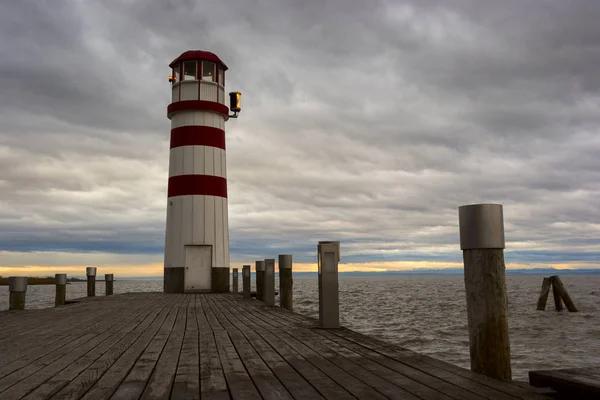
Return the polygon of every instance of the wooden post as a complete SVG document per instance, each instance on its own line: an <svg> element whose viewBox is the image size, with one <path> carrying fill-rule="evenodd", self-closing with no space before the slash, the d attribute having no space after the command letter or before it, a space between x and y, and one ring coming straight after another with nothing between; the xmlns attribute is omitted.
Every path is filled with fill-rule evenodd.
<svg viewBox="0 0 600 400"><path fill-rule="evenodd" d="M559 293L558 292L557 287L554 285L552 285L552 290L555 307L556 311L562 311L563 308L562 303L561 297ZM551 282L552 284L552 279Z"/></svg>
<svg viewBox="0 0 600 400"><path fill-rule="evenodd" d="M318 258L318 282L319 304L319 324L321 328L339 328L339 298L338 275L338 265L340 258L340 241L320 241L317 248Z"/></svg>
<svg viewBox="0 0 600 400"><path fill-rule="evenodd" d="M251 266L249 265L244 265L242 269L243 285L243 297L246 298L250 298L251 296L251 276L250 272Z"/></svg>
<svg viewBox="0 0 600 400"><path fill-rule="evenodd" d="M233 276L232 279L233 293L238 293L238 268L233 268L232 271Z"/></svg>
<svg viewBox="0 0 600 400"><path fill-rule="evenodd" d="M459 207L460 246L463 251L464 267L464 275L467 303L471 369L473 371L496 379L511 380L510 343L508 325L508 304L505 277L504 249L505 243L502 204L476 204Z"/></svg>
<svg viewBox="0 0 600 400"><path fill-rule="evenodd" d="M95 295L95 285L96 271L96 267L86 267L87 287L87 296L90 297L94 297Z"/></svg>
<svg viewBox="0 0 600 400"><path fill-rule="evenodd" d="M9 310L25 310L26 290L27 292L28 279L27 277L9 277Z"/></svg>
<svg viewBox="0 0 600 400"><path fill-rule="evenodd" d="M55 274L56 293L55 296L55 306L65 305L66 300L66 292L67 278L67 274Z"/></svg>
<svg viewBox="0 0 600 400"><path fill-rule="evenodd" d="M293 311L293 286L292 263L292 255L278 255L279 281L279 287L280 303L280 307Z"/></svg>
<svg viewBox="0 0 600 400"><path fill-rule="evenodd" d="M260 260L255 262L256 284L256 300L264 301L263 293L264 283L265 268L265 264L264 260Z"/></svg>
<svg viewBox="0 0 600 400"><path fill-rule="evenodd" d="M275 283L274 279L275 259L265 259L264 263L265 267L264 275L263 296L263 300L266 306L275 306Z"/></svg>
<svg viewBox="0 0 600 400"><path fill-rule="evenodd" d="M560 297L564 302L569 312L576 312L578 311L575 306L572 300L566 290L559 276L552 276L549 278L552 284L553 288L553 293L557 293ZM562 310L562 305L561 308Z"/></svg>
<svg viewBox="0 0 600 400"><path fill-rule="evenodd" d="M551 283L549 278L543 278L543 282L541 291L540 296L538 301L537 310L541 310L541 311L545 310L546 305L549 292Z"/></svg>
<svg viewBox="0 0 600 400"><path fill-rule="evenodd" d="M114 278L114 274L105 274L105 294L106 296L113 295L113 288Z"/></svg>

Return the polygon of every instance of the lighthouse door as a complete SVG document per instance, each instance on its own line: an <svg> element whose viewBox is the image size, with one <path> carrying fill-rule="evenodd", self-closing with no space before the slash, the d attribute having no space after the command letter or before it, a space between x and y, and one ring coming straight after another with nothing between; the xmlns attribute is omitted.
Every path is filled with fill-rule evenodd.
<svg viewBox="0 0 600 400"><path fill-rule="evenodd" d="M210 291L211 287L211 273L212 261L211 246L207 245L196 245L192 246L185 246L185 292L202 291Z"/></svg>

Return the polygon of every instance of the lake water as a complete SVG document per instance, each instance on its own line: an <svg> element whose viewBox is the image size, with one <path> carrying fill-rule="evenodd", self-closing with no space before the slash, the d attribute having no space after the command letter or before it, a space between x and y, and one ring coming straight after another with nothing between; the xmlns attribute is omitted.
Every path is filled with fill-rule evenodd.
<svg viewBox="0 0 600 400"><path fill-rule="evenodd" d="M346 327L452 363L469 369L468 330L463 276L387 276L383 277L355 278L339 277L341 324ZM542 276L507 276L509 318L513 379L527 380L527 370L592 366L600 363L600 276L565 276L561 278L579 311L579 313L555 312L551 293L545 312L535 311L542 280ZM317 278L294 277L294 311L318 318ZM29 286L27 294L27 308L53 307L55 286L39 286ZM149 291L162 291L162 281L118 281L114 283L114 293ZM68 285L67 298L71 299L86 296L86 283L73 283ZM0 310L8 309L8 286L0 286ZM104 282L98 282L96 295L104 295Z"/></svg>

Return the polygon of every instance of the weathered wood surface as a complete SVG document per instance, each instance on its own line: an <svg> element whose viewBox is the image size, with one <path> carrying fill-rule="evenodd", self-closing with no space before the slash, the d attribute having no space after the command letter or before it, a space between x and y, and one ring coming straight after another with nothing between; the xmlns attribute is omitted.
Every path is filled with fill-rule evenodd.
<svg viewBox="0 0 600 400"><path fill-rule="evenodd" d="M49 309L0 312L0 399L231 399L466 399L546 399L532 389L510 382L496 380L345 329L317 330L318 321L277 307L267 307L262 302L232 294L193 294L133 293L102 297L83 298L76 303Z"/></svg>
<svg viewBox="0 0 600 400"><path fill-rule="evenodd" d="M539 310L544 311L546 306L547 300L548 297L551 284L549 278L543 278L543 282L541 291L537 306L537 310Z"/></svg>
<svg viewBox="0 0 600 400"><path fill-rule="evenodd" d="M597 367L580 368L553 370L529 371L529 378L530 384L537 387L549 387L554 389L558 394L557 398L562 399L581 399L583 400L600 398L600 363Z"/></svg>
<svg viewBox="0 0 600 400"><path fill-rule="evenodd" d="M549 278L552 284L553 290L554 288L562 300L565 304L569 312L576 312L578 311L575 306L567 291L562 282L559 276L552 276Z"/></svg>
<svg viewBox="0 0 600 400"><path fill-rule="evenodd" d="M505 267L503 249L471 249L463 251L464 267L464 278L466 291L471 365L472 371L486 375L493 378L510 380L512 376L508 322L508 303L505 278Z"/></svg>

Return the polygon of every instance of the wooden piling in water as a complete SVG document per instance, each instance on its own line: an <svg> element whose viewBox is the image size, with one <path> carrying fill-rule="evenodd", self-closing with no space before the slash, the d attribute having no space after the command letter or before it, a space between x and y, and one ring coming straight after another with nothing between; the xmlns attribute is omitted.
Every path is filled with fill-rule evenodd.
<svg viewBox="0 0 600 400"><path fill-rule="evenodd" d="M578 311L575 306L567 291L558 275L549 277L549 279L552 284L553 289L553 293L555 296L555 305L557 301L556 299L558 296L558 301L560 304L560 298L564 302L569 312L576 312ZM560 309L562 309L562 305L561 303Z"/></svg>
<svg viewBox="0 0 600 400"><path fill-rule="evenodd" d="M282 255L284 254L278 256L279 280L280 307L293 311L293 286L292 263L292 255Z"/></svg>
<svg viewBox="0 0 600 400"><path fill-rule="evenodd" d="M87 296L90 297L94 297L95 295L95 285L96 271L96 267L86 267L87 289Z"/></svg>
<svg viewBox="0 0 600 400"><path fill-rule="evenodd" d="M562 311L563 309L561 297L555 285L552 285L552 290L555 307L556 311Z"/></svg>
<svg viewBox="0 0 600 400"><path fill-rule="evenodd" d="M238 268L233 268L232 271L232 289L233 293L238 293Z"/></svg>
<svg viewBox="0 0 600 400"><path fill-rule="evenodd" d="M24 310L25 308L26 294L28 281L28 277L9 277L9 310Z"/></svg>
<svg viewBox="0 0 600 400"><path fill-rule="evenodd" d="M113 295L113 288L114 278L114 274L105 274L105 294L106 296Z"/></svg>
<svg viewBox="0 0 600 400"><path fill-rule="evenodd" d="M256 285L256 300L264 301L263 293L264 283L265 268L265 264L264 260L260 260L255 262Z"/></svg>
<svg viewBox="0 0 600 400"><path fill-rule="evenodd" d="M460 244L463 251L465 284L467 301L471 370L493 378L511 380L510 343L509 338L507 296L505 278L504 249L505 245L502 204L476 204L459 207Z"/></svg>
<svg viewBox="0 0 600 400"><path fill-rule="evenodd" d="M541 310L541 311L545 310L546 305L549 292L551 284L549 278L544 278L540 295L537 306L537 310Z"/></svg>
<svg viewBox="0 0 600 400"><path fill-rule="evenodd" d="M55 283L56 287L55 302L55 307L57 306L64 305L66 301L67 274L55 274Z"/></svg>

